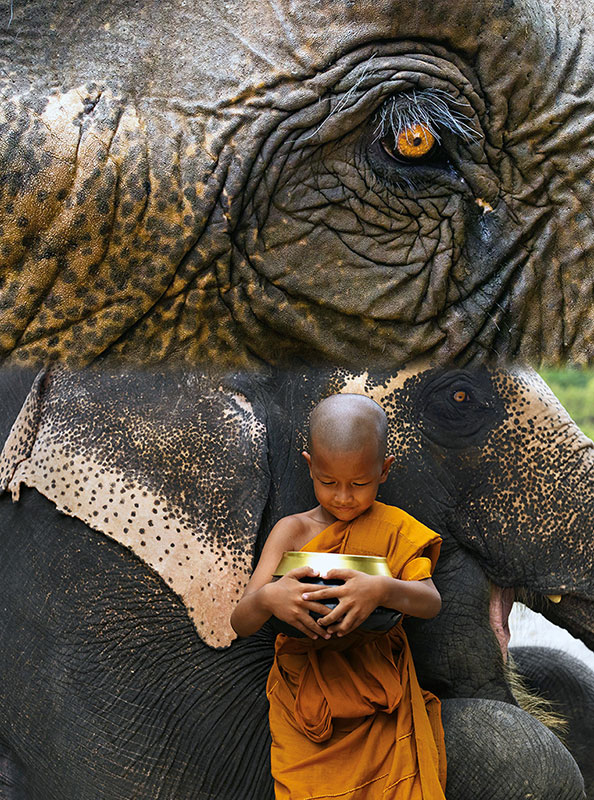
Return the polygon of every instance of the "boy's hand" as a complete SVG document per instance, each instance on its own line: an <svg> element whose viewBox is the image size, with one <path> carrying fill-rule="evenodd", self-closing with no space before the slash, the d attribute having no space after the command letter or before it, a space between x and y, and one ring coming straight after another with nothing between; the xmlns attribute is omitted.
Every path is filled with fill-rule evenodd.
<svg viewBox="0 0 594 800"><path fill-rule="evenodd" d="M320 588L316 586L313 591L307 591L303 596L305 600L318 602L330 598L338 598L339 602L336 608L327 613L319 622L331 634L343 636L360 626L375 609L380 605L384 591L384 581L383 576L373 576L351 569L332 569L324 577L330 579L345 580L343 585Z"/></svg>
<svg viewBox="0 0 594 800"><path fill-rule="evenodd" d="M330 634L311 617L309 612L313 611L323 615L328 614L328 607L320 603L304 598L304 594L310 593L320 587L315 584L301 583L299 579L306 577L316 577L320 574L309 567L300 567L290 571L278 580L266 585L266 605L271 614L295 627L310 638L315 639L319 638L330 639Z"/></svg>

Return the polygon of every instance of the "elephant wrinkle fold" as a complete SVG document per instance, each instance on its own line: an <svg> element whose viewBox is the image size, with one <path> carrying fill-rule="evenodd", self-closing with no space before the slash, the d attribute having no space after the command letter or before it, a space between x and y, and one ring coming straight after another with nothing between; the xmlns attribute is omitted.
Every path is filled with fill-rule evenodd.
<svg viewBox="0 0 594 800"><path fill-rule="evenodd" d="M439 699L419 686L406 635L400 623L387 633L356 631L344 638L327 641L292 638L280 633L276 639L274 663L268 678L267 692L272 740L271 764L277 800L330 800L337 797L352 800L445 800L446 758ZM431 577L441 547L441 537L403 511L376 501L369 510L351 522L336 521L303 547L304 551L386 556L393 575L407 581Z"/></svg>
<svg viewBox="0 0 594 800"><path fill-rule="evenodd" d="M34 489L54 503L59 511L79 519L133 551L140 559L157 572L182 601L202 641L213 647L226 647L237 637L229 624L230 613L251 571L251 552L244 546L246 534L255 540L268 487L262 481L266 439L264 427L251 402L234 387L187 373L173 389L174 375L117 376L94 373L74 373L59 369L39 374L10 433L0 457L0 493L8 490L17 502L22 484ZM237 458L242 461L242 478L246 476L248 453L253 465L251 498L235 498ZM228 490L212 485L207 471L223 466L229 478ZM218 423L208 426L206 412L216 410ZM172 388L177 398L175 404L170 401Z"/></svg>

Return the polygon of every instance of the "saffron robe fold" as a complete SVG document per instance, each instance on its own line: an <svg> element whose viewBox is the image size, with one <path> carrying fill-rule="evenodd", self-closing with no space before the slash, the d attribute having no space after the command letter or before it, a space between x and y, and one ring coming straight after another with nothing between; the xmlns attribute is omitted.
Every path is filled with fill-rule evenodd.
<svg viewBox="0 0 594 800"><path fill-rule="evenodd" d="M268 678L267 693L270 704L271 766L278 800L444 800L446 772L445 750L438 698L419 687L406 636L400 623L387 633L356 631L343 638L330 641L292 638L279 633L276 640L274 663ZM430 577L439 553L442 538L402 510L376 501L369 510L351 522L337 521L317 535L302 550L385 556L394 577L406 580L420 580Z"/></svg>

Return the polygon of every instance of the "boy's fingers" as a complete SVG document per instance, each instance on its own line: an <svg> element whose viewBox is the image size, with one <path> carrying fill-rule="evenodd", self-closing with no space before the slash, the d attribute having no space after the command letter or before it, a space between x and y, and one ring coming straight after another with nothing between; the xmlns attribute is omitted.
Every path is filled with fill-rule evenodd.
<svg viewBox="0 0 594 800"><path fill-rule="evenodd" d="M329 626L339 621L343 618L344 614L344 610L338 606L332 610L328 613L320 620L320 624L327 630L329 630Z"/></svg>
<svg viewBox="0 0 594 800"><path fill-rule="evenodd" d="M339 624L327 629L331 635L335 635L339 637L346 635L359 626L356 625L348 625L343 622Z"/></svg>
<svg viewBox="0 0 594 800"><path fill-rule="evenodd" d="M297 629L303 633L308 637L312 639L319 638L317 632L310 629L303 624L297 620L290 623L293 627Z"/></svg>
<svg viewBox="0 0 594 800"><path fill-rule="evenodd" d="M305 577L311 577L318 576L320 573L309 566L304 566L302 567L298 567L286 573L284 577L290 577L298 579Z"/></svg>
<svg viewBox="0 0 594 800"><path fill-rule="evenodd" d="M320 627L318 623L308 615L304 618L303 623L306 628L307 633L310 638L327 638L330 636L325 629Z"/></svg>
<svg viewBox="0 0 594 800"><path fill-rule="evenodd" d="M308 598L303 599L308 599L316 592L320 589L319 585L313 584L307 584L303 583L300 587L303 593L308 593Z"/></svg>
<svg viewBox="0 0 594 800"><path fill-rule="evenodd" d="M328 571L325 576L328 579L339 579L346 580L353 577L358 574L356 570L349 569L343 568L335 568Z"/></svg>
<svg viewBox="0 0 594 800"><path fill-rule="evenodd" d="M346 613L338 623L326 628L326 629L330 634L334 634L340 637L349 633L358 628L363 621L363 619L359 619L358 615Z"/></svg>
<svg viewBox="0 0 594 800"><path fill-rule="evenodd" d="M322 615L323 617L327 616L330 610L325 604L318 603L311 601L307 601L304 606L310 611L312 611Z"/></svg>
<svg viewBox="0 0 594 800"><path fill-rule="evenodd" d="M310 588L306 588L304 583L304 595L302 599L318 601L323 599L327 599L339 597L344 593L341 591L342 587L330 587L321 589L314 585Z"/></svg>

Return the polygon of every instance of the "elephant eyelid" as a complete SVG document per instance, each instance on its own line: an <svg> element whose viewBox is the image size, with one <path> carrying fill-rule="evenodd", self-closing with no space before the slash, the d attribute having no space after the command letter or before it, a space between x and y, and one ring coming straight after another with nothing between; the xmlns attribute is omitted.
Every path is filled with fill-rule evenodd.
<svg viewBox="0 0 594 800"><path fill-rule="evenodd" d="M440 131L447 130L466 141L478 141L482 136L468 124L469 118L456 107L466 105L449 97L445 91L438 89L426 89L419 92L391 97L386 100L376 113L377 124L374 130L374 142L390 134L396 138L405 131L417 125L421 125L432 134L437 143L441 143Z"/></svg>

